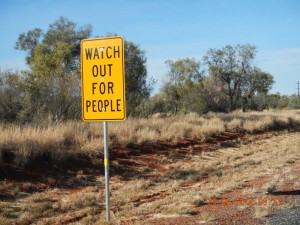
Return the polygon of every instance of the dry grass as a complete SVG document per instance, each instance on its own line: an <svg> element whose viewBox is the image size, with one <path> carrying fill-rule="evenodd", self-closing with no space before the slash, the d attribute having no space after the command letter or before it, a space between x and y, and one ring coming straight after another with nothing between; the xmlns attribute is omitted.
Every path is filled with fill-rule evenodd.
<svg viewBox="0 0 300 225"><path fill-rule="evenodd" d="M109 127L110 145L116 144L124 146L133 143L139 144L160 141L178 142L181 138L196 138L200 139L206 136L226 131L236 130L237 129L252 132L258 129L263 130L276 129L280 130L294 128L299 129L300 125L300 111L283 111L257 112L246 113L236 112L228 114L214 113L210 113L204 116L199 116L193 113L183 116L161 118L139 119L130 118L123 122L110 123ZM3 158L7 153L12 153L15 157L15 163L21 167L29 163L30 161L43 156L59 162L80 153L89 154L98 154L103 147L103 140L102 125L99 123L86 123L79 121L74 121L52 126L52 124L37 126L30 125L20 126L12 124L0 124L0 165Z"/></svg>
<svg viewBox="0 0 300 225"><path fill-rule="evenodd" d="M61 203L60 208L67 211L85 208L88 207L90 207L103 206L102 202L104 197L103 193L94 191L85 190L71 195L66 196L61 199Z"/></svg>
<svg viewBox="0 0 300 225"><path fill-rule="evenodd" d="M181 215L189 215L194 207L201 205L206 203L208 198L215 197L220 197L225 193L233 189L242 187L248 181L258 177L280 172L286 165L286 160L291 157L295 160L299 160L300 157L297 145L299 145L300 141L298 134L287 134L274 137L267 140L262 140L250 145L242 146L238 149L232 148L217 151L210 154L215 156L209 160L199 157L191 162L177 162L171 165L171 170L160 176L164 177L163 182L153 182L151 186L150 190L142 189L137 193L141 196L146 196L149 191L162 190L167 190L168 195L162 198L152 202L142 204L137 207L129 204L118 211L117 215L121 220L127 218L139 217L150 212L154 212L159 213L160 217L173 217ZM266 211L257 208L255 211L257 217L263 217ZM244 194L253 195L258 190L252 189L246 189ZM188 181L194 184L186 188L180 185ZM115 196L119 196L126 187L125 185L122 189L118 190ZM129 202L133 199L129 193L129 198L125 201ZM136 183L135 181L125 184L130 186ZM171 188L175 181L176 181L176 188Z"/></svg>
<svg viewBox="0 0 300 225"><path fill-rule="evenodd" d="M265 206L264 207L258 206L256 206L255 209L255 217L258 218L262 219L263 218L269 215L269 212L270 208Z"/></svg>
<svg viewBox="0 0 300 225"><path fill-rule="evenodd" d="M197 221L201 224L206 224L214 221L215 219L216 218L212 215L207 213L205 213L201 215L200 220L201 221Z"/></svg>
<svg viewBox="0 0 300 225"><path fill-rule="evenodd" d="M126 221L133 221L138 224L152 224L148 221L154 218L162 218L187 217L193 215L195 208L207 203L208 199L212 197L221 197L225 193L242 186L248 181L261 176L267 176L271 174L290 173L292 164L286 162L289 161L299 162L300 156L299 150L300 144L300 138L299 133L285 133L278 136L274 136L263 140L258 140L246 145L242 145L238 148L228 148L206 153L201 156L194 155L192 160L169 161L168 171L159 173L156 177L138 178L124 181L119 177L114 177L114 181L111 185L111 207L113 215L117 218L118 224L126 224ZM29 196L17 198L12 202L0 202L0 224L12 224L13 220L19 224L61 224L65 219L84 216L76 222L69 224L104 224L104 198L103 189L97 191L90 187L76 192L68 193L63 190L55 189L41 193L33 193ZM258 207L254 208L255 217L264 219L272 205L267 207ZM215 216L210 213L197 215L199 223L215 222ZM88 133L93 128L94 124L82 124L82 130ZM273 177L270 183L280 184L282 178L278 175ZM259 190L248 188L242 194L251 195ZM198 122L199 127L203 122L203 118L194 117L191 123ZM289 180L294 181L296 177L288 176ZM103 183L103 176L99 176L99 182ZM101 138L91 135L91 140ZM136 125L140 130L142 125ZM77 146L84 147L84 143Z"/></svg>

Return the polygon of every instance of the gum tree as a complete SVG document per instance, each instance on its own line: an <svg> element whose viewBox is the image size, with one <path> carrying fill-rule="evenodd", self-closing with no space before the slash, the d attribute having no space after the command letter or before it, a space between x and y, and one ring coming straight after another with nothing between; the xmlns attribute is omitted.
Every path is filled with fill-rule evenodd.
<svg viewBox="0 0 300 225"><path fill-rule="evenodd" d="M168 60L165 62L169 68L168 75L168 80L162 88L162 92L165 97L165 101L170 110L172 110L174 115L176 115L178 111L187 111L194 110L191 108L197 108L197 106L191 107L195 102L197 105L198 101L193 100L199 93L197 90L203 78L203 71L200 70L200 62L199 62L193 58L184 58L182 59L177 59L176 61Z"/></svg>
<svg viewBox="0 0 300 225"><path fill-rule="evenodd" d="M255 93L260 91L267 92L271 87L273 83L273 78L271 74L265 73L253 65L253 61L256 55L256 46L248 44L234 46L228 45L221 49L210 49L203 58L209 69L209 75L214 77L222 83L222 87L221 88L228 101L227 111L231 111L237 108L243 97L243 108L250 98L252 98Z"/></svg>
<svg viewBox="0 0 300 225"><path fill-rule="evenodd" d="M25 74L26 91L30 96L32 108L31 114L35 114L39 111L43 114L50 114L53 121L58 122L64 119L72 118L76 117L77 110L71 110L76 108L80 95L80 43L82 39L90 37L93 28L89 25L78 28L76 24L63 17L61 17L48 26L50 27L45 34L41 29L37 28L20 35L16 43L15 48L27 52L26 62L30 69Z"/></svg>

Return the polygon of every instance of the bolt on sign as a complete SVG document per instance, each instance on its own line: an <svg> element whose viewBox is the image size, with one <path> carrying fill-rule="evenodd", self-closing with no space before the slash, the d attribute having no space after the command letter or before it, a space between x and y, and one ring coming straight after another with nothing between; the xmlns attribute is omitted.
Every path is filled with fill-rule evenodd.
<svg viewBox="0 0 300 225"><path fill-rule="evenodd" d="M126 116L125 93L124 53L124 41L122 37L108 37L104 38L86 39L81 41L81 70L82 92L82 113L84 121L118 121L125 120Z"/></svg>

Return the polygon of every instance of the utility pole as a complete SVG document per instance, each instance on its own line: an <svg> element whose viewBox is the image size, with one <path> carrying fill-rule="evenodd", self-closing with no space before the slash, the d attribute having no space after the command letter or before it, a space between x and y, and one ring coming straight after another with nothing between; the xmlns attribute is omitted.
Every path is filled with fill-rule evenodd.
<svg viewBox="0 0 300 225"><path fill-rule="evenodd" d="M299 99L299 94L300 86L300 82L299 80L296 84L299 86L296 88L298 91L298 97Z"/></svg>

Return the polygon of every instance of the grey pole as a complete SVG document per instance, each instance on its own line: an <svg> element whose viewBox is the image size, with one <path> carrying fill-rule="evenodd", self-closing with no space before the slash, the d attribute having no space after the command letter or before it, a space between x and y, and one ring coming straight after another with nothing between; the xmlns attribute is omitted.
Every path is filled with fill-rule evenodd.
<svg viewBox="0 0 300 225"><path fill-rule="evenodd" d="M105 176L105 189L106 207L106 221L110 221L110 200L109 183L109 160L108 143L108 126L106 120L103 124L104 132L104 158Z"/></svg>

